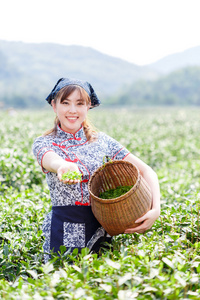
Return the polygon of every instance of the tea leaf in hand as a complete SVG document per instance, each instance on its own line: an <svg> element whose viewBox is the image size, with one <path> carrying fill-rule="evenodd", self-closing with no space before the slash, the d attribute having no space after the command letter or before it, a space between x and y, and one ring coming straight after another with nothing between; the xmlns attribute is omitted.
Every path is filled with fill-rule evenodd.
<svg viewBox="0 0 200 300"><path fill-rule="evenodd" d="M81 173L80 173L76 171L69 171L67 172L62 175L62 180L67 180L65 179L74 180L81 180L82 178L82 177Z"/></svg>

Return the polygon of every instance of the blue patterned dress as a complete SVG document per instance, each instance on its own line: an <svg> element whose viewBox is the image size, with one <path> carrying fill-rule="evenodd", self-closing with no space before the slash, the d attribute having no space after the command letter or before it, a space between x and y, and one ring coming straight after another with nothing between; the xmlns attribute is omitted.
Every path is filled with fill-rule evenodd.
<svg viewBox="0 0 200 300"><path fill-rule="evenodd" d="M56 173L50 172L42 168L43 172L46 173L46 178L50 193L52 204L52 210L45 218L43 225L43 233L45 237L45 241L43 246L45 254L45 263L49 258L49 254L52 249L58 253L60 245L65 245L67 249L72 249L76 248L80 249L86 247L94 251L98 250L99 243L106 234L104 229L97 221L94 217L91 211L90 201L90 197L88 189L88 181L95 170L102 165L104 156L107 156L113 160L120 160L125 158L130 152L118 142L104 133L100 132L96 141L92 143L88 143L82 126L75 134L69 133L64 131L58 126L56 136L50 135L38 137L34 142L33 147L33 152L39 163L42 167L42 160L45 153L52 151L56 153L67 161L73 162L77 164L79 169L82 174L82 180L80 183L71 185L65 184L59 181Z"/></svg>

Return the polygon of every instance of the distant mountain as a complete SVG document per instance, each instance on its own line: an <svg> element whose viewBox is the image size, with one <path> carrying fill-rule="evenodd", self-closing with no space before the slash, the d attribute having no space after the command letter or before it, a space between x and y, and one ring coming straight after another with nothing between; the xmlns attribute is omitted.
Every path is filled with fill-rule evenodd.
<svg viewBox="0 0 200 300"><path fill-rule="evenodd" d="M196 46L198 47L191 48L182 52L176 53L165 57L152 64L149 64L148 67L155 70L156 71L162 73L169 73L178 69L183 68L190 66L200 66L200 46Z"/></svg>
<svg viewBox="0 0 200 300"><path fill-rule="evenodd" d="M198 89L199 79L200 55L200 46L189 49L183 52L170 55L152 64L142 67L108 55L103 54L91 48L79 46L67 46L49 43L33 44L18 42L14 42L0 41L0 106L5 108L9 106L27 108L36 108L45 106L45 99L59 78L64 77L72 77L90 81L103 104L133 104L152 105L181 104L181 96L185 105L190 104L199 105L199 93ZM183 92L187 86L187 94Z"/></svg>
<svg viewBox="0 0 200 300"><path fill-rule="evenodd" d="M123 87L132 83L140 79L145 79L150 80L158 77L158 71L152 71L150 67L141 67L117 58L106 55L90 48L78 46L67 46L49 43L35 44L31 44L19 42L14 42L0 41L0 102L5 104L5 106L23 107L42 106L46 103L44 100L55 84L58 79L62 77L71 77L86 80L91 83L101 99L103 104L106 97L115 93Z"/></svg>
<svg viewBox="0 0 200 300"><path fill-rule="evenodd" d="M190 105L195 106L200 106L200 66L192 66L177 70L159 78L153 81L139 81L131 85L125 90L123 90L114 97L110 99L110 102L120 105L123 103L127 105L142 106L150 106L154 105L159 106L163 105L172 106L174 105L179 106L186 106Z"/></svg>

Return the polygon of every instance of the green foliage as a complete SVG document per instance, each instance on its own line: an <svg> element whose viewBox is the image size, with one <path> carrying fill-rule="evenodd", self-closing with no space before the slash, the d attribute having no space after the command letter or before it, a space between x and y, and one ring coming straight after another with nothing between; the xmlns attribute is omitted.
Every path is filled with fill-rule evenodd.
<svg viewBox="0 0 200 300"><path fill-rule="evenodd" d="M62 175L62 180L67 180L65 179L74 180L81 180L82 178L82 177L81 173L79 173L75 171L69 171L65 173Z"/></svg>
<svg viewBox="0 0 200 300"><path fill-rule="evenodd" d="M31 146L35 137L41 134L53 124L53 114L49 112L37 111L18 112L13 116L0 112L1 161L0 170L0 202L1 206L0 217L0 299L12 300L19 299L81 299L86 300L99 299L135 299L140 300L153 299L199 299L200 289L200 235L199 231L200 221L200 168L199 109L152 109L134 110L130 108L113 111L94 110L90 112L90 119L95 121L96 127L117 139L133 153L154 168L158 175L161 188L162 211L160 217L149 231L144 234L124 234L114 237L112 245L105 245L99 255L92 253L87 249L83 249L79 255L75 249L72 254L65 252L65 247L60 248L60 257L52 253L51 260L48 264L43 264L43 251L42 246L44 239L42 232L42 224L44 217L51 208L50 198L45 179L31 152Z"/></svg>
<svg viewBox="0 0 200 300"><path fill-rule="evenodd" d="M133 186L119 186L114 189L110 189L100 193L99 197L105 199L111 199L119 197L124 194L128 192L132 187Z"/></svg>

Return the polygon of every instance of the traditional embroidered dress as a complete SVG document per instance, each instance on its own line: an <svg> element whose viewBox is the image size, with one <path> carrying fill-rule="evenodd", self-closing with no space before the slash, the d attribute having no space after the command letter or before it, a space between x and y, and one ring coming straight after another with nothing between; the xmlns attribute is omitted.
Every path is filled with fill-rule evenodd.
<svg viewBox="0 0 200 300"><path fill-rule="evenodd" d="M92 143L88 143L82 127L74 134L63 131L58 125L56 136L50 135L38 137L33 144L33 152L37 159L39 164L42 166L43 155L49 151L53 151L67 161L76 163L82 175L82 181L77 184L68 185L59 181L56 173L50 172L42 168L44 173L46 173L46 178L50 193L52 204L52 211L46 217L43 224L43 233L45 237L45 241L43 246L45 254L45 263L49 258L50 250L54 249L55 252L58 252L61 245L65 245L67 249L72 249L76 248L80 249L86 247L95 251L99 251L100 243L106 235L104 228L98 223L91 210L90 201L90 197L88 189L88 181L95 170L102 165L104 156L106 155L113 160L120 160L125 158L130 152L118 142L104 133L98 133L98 137L96 141Z"/></svg>

